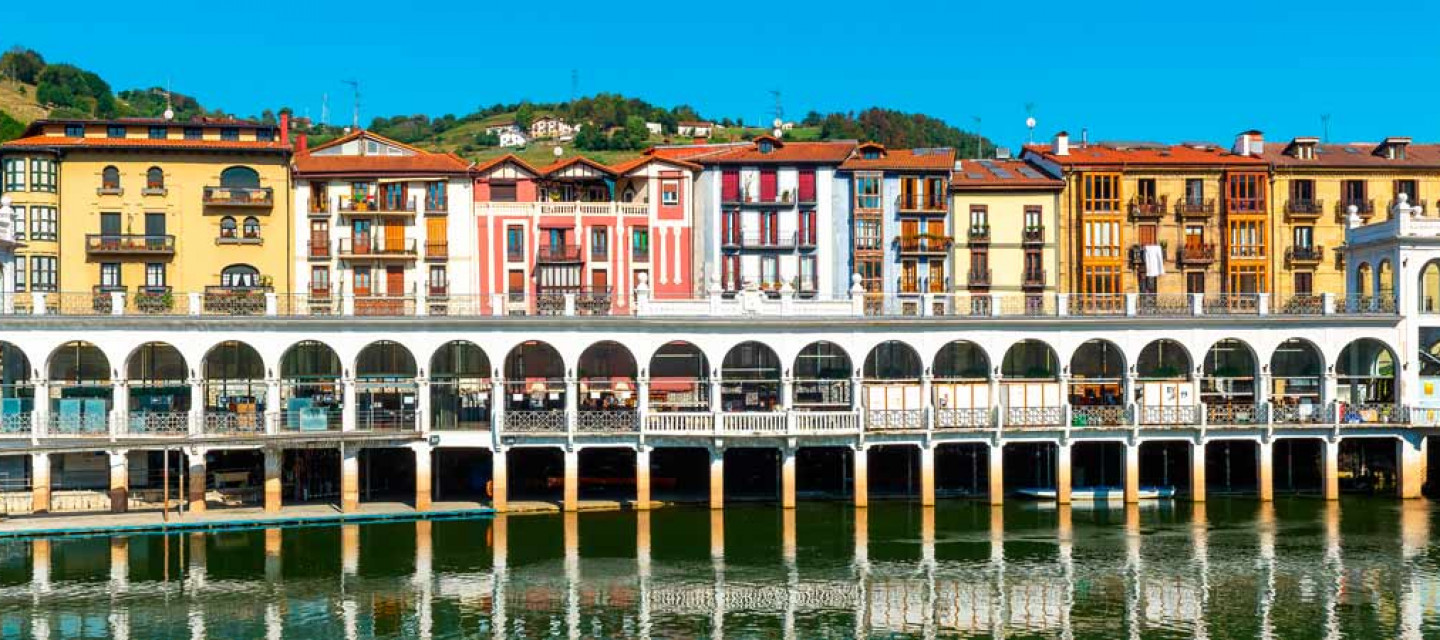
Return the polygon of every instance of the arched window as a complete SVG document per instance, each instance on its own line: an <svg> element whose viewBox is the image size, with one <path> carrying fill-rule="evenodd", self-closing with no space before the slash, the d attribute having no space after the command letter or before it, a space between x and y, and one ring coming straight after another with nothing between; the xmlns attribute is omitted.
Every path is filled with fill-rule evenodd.
<svg viewBox="0 0 1440 640"><path fill-rule="evenodd" d="M223 269L221 275L221 286L229 288L246 288L259 286L259 271L250 265L230 265Z"/></svg>
<svg viewBox="0 0 1440 640"><path fill-rule="evenodd" d="M243 237L249 239L256 239L260 238L260 226L257 218L253 216L245 218L243 222Z"/></svg>
<svg viewBox="0 0 1440 640"><path fill-rule="evenodd" d="M258 172L251 168L242 166L236 166L225 169L221 174L221 186L233 188L258 188L260 184Z"/></svg>
<svg viewBox="0 0 1440 640"><path fill-rule="evenodd" d="M120 174L118 168L114 166L107 166L102 171L102 189L111 190L120 189Z"/></svg>
<svg viewBox="0 0 1440 640"><path fill-rule="evenodd" d="M165 188L164 172L158 167L151 167L147 172L146 188L152 190L160 190Z"/></svg>
<svg viewBox="0 0 1440 640"><path fill-rule="evenodd" d="M236 222L234 218L230 216L221 217L220 224L220 238L236 238Z"/></svg>

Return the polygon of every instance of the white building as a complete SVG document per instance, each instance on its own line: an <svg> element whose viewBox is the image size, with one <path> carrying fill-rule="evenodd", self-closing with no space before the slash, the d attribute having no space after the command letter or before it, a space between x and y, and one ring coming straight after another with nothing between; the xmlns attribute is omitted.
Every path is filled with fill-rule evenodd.
<svg viewBox="0 0 1440 640"><path fill-rule="evenodd" d="M658 136L664 132L661 123L655 122L646 122L645 125L648 132L652 135Z"/></svg>
<svg viewBox="0 0 1440 640"><path fill-rule="evenodd" d="M514 147L522 147L528 145L530 141L529 137L522 131L517 128L504 129L498 135L498 146L507 148Z"/></svg>
<svg viewBox="0 0 1440 640"><path fill-rule="evenodd" d="M706 138L711 136L715 127L714 123L699 121L682 121L677 124L677 134L683 137Z"/></svg>
<svg viewBox="0 0 1440 640"><path fill-rule="evenodd" d="M580 125L576 124L572 125L561 119L551 116L544 116L534 119L529 128L531 138L566 138L574 136L579 131Z"/></svg>

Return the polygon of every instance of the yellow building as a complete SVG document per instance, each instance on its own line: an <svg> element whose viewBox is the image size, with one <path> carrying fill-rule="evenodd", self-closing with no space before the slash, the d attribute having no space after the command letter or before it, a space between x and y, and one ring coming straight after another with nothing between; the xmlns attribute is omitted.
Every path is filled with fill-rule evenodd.
<svg viewBox="0 0 1440 640"><path fill-rule="evenodd" d="M1422 204L1430 212L1440 194L1440 145L1413 145L1409 138L1395 137L1376 143L1326 144L1313 137L1298 137L1284 143L1266 145L1260 154L1270 165L1273 181L1271 207L1276 217L1272 266L1277 275L1274 291L1282 302L1296 295L1331 293L1346 294L1345 271L1343 248L1348 211L1352 206L1363 221L1384 220L1402 193L1410 204ZM1377 273L1361 278L1354 291L1363 295L1384 294L1393 286L1392 276ZM1381 267L1365 264L1360 270L1365 273Z"/></svg>
<svg viewBox="0 0 1440 640"><path fill-rule="evenodd" d="M24 232L23 267L17 266L17 290L59 292L50 303L65 307L109 304L111 291L123 291L131 309L158 313L187 311L190 292L202 293L204 309L219 311L241 306L263 308L265 292L288 293L290 286L291 209L288 141L284 126L221 120L178 122L156 119L44 120L31 124L20 139L0 145L0 180L21 216L16 227Z"/></svg>
<svg viewBox="0 0 1440 640"><path fill-rule="evenodd" d="M1057 293L1059 251L1058 212L1063 181L1022 160L998 159L994 160L964 160L950 178L951 210L955 218L955 269L966 276L957 277L957 289L978 293L991 292L1008 296L1023 293Z"/></svg>

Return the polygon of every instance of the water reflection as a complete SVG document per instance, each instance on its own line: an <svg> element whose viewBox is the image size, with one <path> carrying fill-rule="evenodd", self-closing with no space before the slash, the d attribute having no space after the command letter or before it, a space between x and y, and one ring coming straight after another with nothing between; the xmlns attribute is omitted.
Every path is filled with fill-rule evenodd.
<svg viewBox="0 0 1440 640"><path fill-rule="evenodd" d="M1255 637L1259 638L1432 637L1440 633L1440 576L1429 539L1436 510L1427 502L1219 501L1209 503L1103 509L941 503L937 508L879 502L866 509L810 503L793 510L759 507L544 516L162 536L42 540L0 544L0 636L8 638L446 638L892 637Z"/></svg>

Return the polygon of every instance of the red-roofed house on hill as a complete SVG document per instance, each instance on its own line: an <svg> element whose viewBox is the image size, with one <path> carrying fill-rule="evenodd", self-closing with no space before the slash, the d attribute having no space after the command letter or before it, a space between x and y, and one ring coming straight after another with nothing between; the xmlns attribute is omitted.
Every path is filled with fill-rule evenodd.
<svg viewBox="0 0 1440 640"><path fill-rule="evenodd" d="M566 158L544 167L535 167L509 154L474 167L473 174L478 246L484 259L479 269L479 290L485 310L492 311L497 298L503 299L506 313L560 314L572 303L578 313L630 312L637 283L646 280L653 297L691 297L696 291L693 203L694 178L700 167L687 161L649 155L609 166L581 157Z"/></svg>
<svg viewBox="0 0 1440 640"><path fill-rule="evenodd" d="M471 200L470 162L451 154L429 152L362 130L314 148L299 150L293 160L296 211L295 248L296 291L308 295L312 305L344 304L353 298L354 314L384 313L414 305L417 312L440 314L474 296L477 260Z"/></svg>

